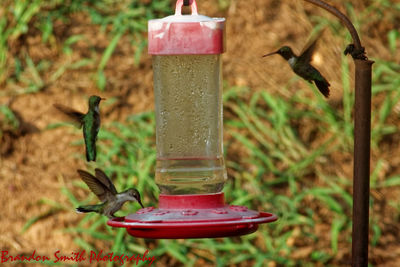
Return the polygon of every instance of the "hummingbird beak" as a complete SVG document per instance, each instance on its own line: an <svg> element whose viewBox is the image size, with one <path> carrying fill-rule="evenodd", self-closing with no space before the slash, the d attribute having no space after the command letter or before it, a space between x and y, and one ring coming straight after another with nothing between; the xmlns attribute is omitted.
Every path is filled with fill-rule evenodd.
<svg viewBox="0 0 400 267"><path fill-rule="evenodd" d="M106 98L101 98L101 100L106 100Z"/></svg>
<svg viewBox="0 0 400 267"><path fill-rule="evenodd" d="M137 200L139 204L140 204L143 209L144 207L140 199L138 200Z"/></svg>
<svg viewBox="0 0 400 267"><path fill-rule="evenodd" d="M278 51L273 52L268 54L266 54L262 56L265 57L273 55L278 53Z"/></svg>

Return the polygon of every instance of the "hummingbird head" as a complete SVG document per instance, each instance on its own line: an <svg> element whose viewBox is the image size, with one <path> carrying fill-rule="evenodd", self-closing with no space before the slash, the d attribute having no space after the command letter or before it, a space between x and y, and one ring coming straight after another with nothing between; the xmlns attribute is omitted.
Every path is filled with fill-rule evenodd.
<svg viewBox="0 0 400 267"><path fill-rule="evenodd" d="M94 95L92 95L91 97L90 95L89 102L89 106L90 108L94 108L98 106L101 100L105 100L105 98L102 98L98 96Z"/></svg>
<svg viewBox="0 0 400 267"><path fill-rule="evenodd" d="M136 201L140 204L142 208L144 208L143 204L142 204L140 195L139 191L134 188L131 188L129 189L124 192L127 196L127 200L128 199L132 201Z"/></svg>
<svg viewBox="0 0 400 267"><path fill-rule="evenodd" d="M264 55L262 56L265 57L275 54L279 54L280 55L287 60L288 60L295 55L294 54L292 50L289 46L283 46L278 50L274 52Z"/></svg>

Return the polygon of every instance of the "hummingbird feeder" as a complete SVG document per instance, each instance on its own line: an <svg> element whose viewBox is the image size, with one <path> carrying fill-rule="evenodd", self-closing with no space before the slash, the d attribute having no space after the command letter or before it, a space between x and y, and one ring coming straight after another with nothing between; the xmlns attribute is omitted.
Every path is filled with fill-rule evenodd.
<svg viewBox="0 0 400 267"><path fill-rule="evenodd" d="M175 14L161 19L153 19L148 22L148 50L153 59L156 129L157 157L155 180L161 192L158 208L148 207L122 218L108 220L108 225L115 227L125 227L132 236L146 238L208 238L234 236L248 234L256 231L259 224L277 220L277 216L270 213L250 210L246 207L225 204L222 190L227 177L223 156L222 133L223 120L222 115L222 70L221 55L225 49L224 30L225 18L212 18L198 14L195 0L187 1L191 8L191 15L181 15L183 0L177 0Z"/></svg>

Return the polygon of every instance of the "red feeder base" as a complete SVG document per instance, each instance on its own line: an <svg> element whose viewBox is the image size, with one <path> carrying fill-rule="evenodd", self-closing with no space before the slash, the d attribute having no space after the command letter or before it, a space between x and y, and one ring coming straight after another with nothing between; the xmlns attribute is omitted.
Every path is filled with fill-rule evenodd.
<svg viewBox="0 0 400 267"><path fill-rule="evenodd" d="M210 238L234 236L249 234L255 232L258 228L258 224L272 222L277 220L277 216L270 213L253 211L244 206L228 205L224 205L224 195L222 192L215 194L191 195L165 195L161 194L159 200L159 209L152 207L147 207L125 217L112 219L108 221L108 225L115 227L125 227L130 235L143 238L164 239L195 238Z"/></svg>

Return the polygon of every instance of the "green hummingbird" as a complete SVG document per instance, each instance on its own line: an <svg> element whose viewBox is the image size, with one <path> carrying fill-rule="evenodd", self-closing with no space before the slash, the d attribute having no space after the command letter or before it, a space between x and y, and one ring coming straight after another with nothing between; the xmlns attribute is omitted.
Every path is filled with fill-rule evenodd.
<svg viewBox="0 0 400 267"><path fill-rule="evenodd" d="M275 54L279 54L286 60L287 60L292 70L298 75L304 79L311 83L313 81L319 90L324 96L328 98L330 93L329 86L330 86L329 82L325 79L317 69L310 64L311 59L318 39L316 38L310 42L310 45L306 46L300 56L296 56L292 50L289 46L283 46L278 50L274 52L266 54L262 56L265 57Z"/></svg>
<svg viewBox="0 0 400 267"><path fill-rule="evenodd" d="M88 186L93 193L99 198L102 203L96 205L92 205L80 206L75 210L80 213L95 212L106 216L109 218L115 218L114 213L121 209L121 208L126 201L137 201L144 209L138 190L131 188L119 193L117 191L111 180L109 178L101 169L96 168L95 171L95 176L94 176L87 172L82 170L77 170L77 171L81 178Z"/></svg>
<svg viewBox="0 0 400 267"><path fill-rule="evenodd" d="M75 125L79 128L83 127L83 132L86 150L86 157L87 161L96 161L96 141L100 126L100 120L99 105L100 101L105 99L95 95L91 95L88 101L89 106L88 111L86 114L80 112L60 104L54 104L54 107L69 117Z"/></svg>

